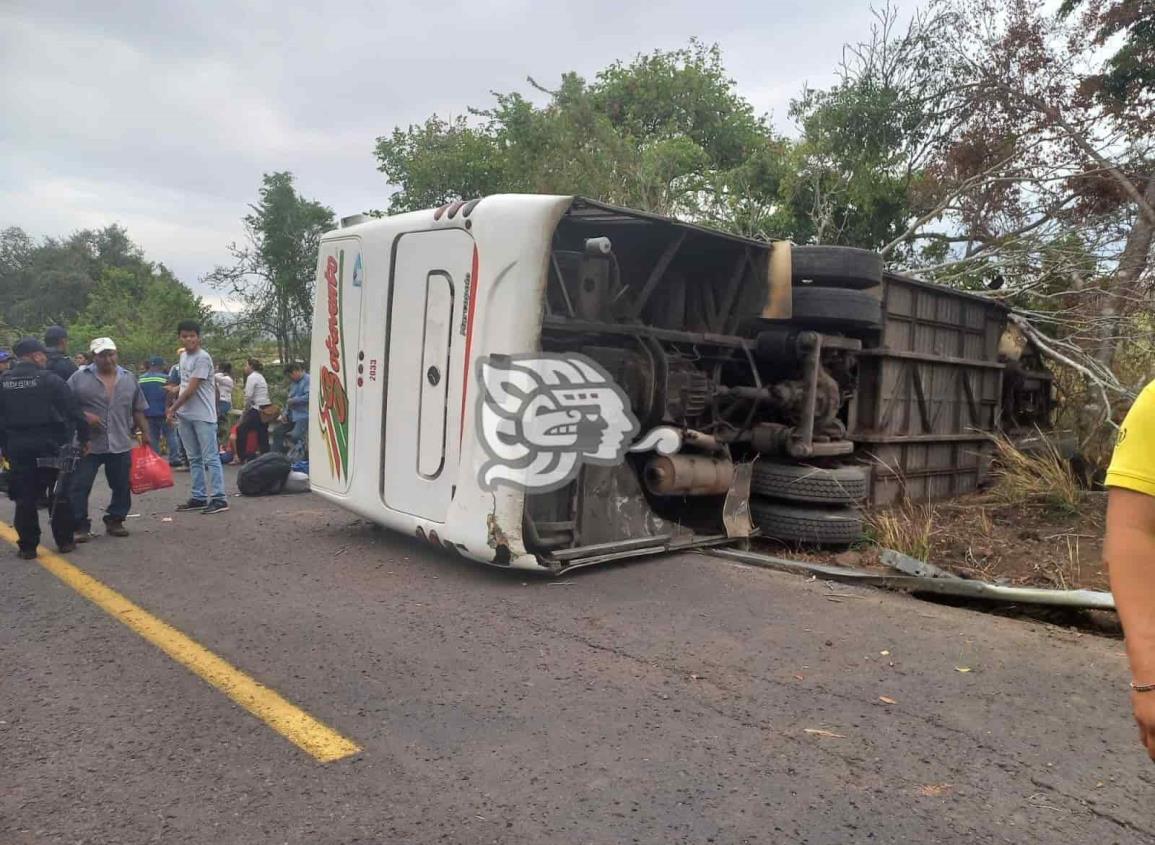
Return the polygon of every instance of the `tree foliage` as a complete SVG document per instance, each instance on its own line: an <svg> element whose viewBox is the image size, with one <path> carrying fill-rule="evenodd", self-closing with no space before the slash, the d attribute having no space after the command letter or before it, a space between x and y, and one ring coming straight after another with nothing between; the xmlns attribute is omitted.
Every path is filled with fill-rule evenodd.
<svg viewBox="0 0 1155 845"><path fill-rule="evenodd" d="M209 309L162 264L150 263L122 227L114 225L98 230L83 230L63 239L48 238L39 243L15 226L0 232L0 296L3 303L0 321L5 343L22 334L42 335L47 326L57 324L68 327L74 348L83 349L92 338L106 335L116 340L122 361L131 365L158 354L170 357L176 345L175 326L182 319L199 319L211 329Z"/></svg>
<svg viewBox="0 0 1155 845"><path fill-rule="evenodd" d="M49 238L38 244L19 227L11 227L0 232L0 300L3 304L3 320L10 325L34 328L54 324L68 325L84 308L106 269L138 269L149 266L138 247L133 244L123 228L114 224L98 230L82 230L64 239Z"/></svg>
<svg viewBox="0 0 1155 845"><path fill-rule="evenodd" d="M778 140L725 73L719 48L694 42L682 50L654 52L608 66L590 82L571 72L563 75L556 89L547 89L530 80L535 92L548 98L540 108L520 92L496 93L494 106L449 119L433 115L423 124L400 128L377 140L378 167L399 190L391 196L389 210L397 212L436 206L450 200L500 192L579 193L610 202L666 213L711 217L735 204L730 195L736 187L749 188L756 172L762 195L777 176L772 171L779 158L764 155Z"/></svg>
<svg viewBox="0 0 1155 845"><path fill-rule="evenodd" d="M233 328L273 338L281 361L308 361L316 258L321 235L335 226L333 212L319 203L300 196L296 191L291 172L275 172L264 175L258 201L243 220L247 241L246 245L230 244L228 248L234 260L232 266L219 266L205 277L206 282L225 291L240 302L245 310Z"/></svg>
<svg viewBox="0 0 1155 845"><path fill-rule="evenodd" d="M144 263L134 269L107 267L90 294L88 304L70 327L70 334L78 349L87 339L105 336L112 337L117 344L121 363L137 364L156 354L170 362L174 360L177 345L176 326L181 320L192 319L201 323L204 330L210 333L213 327L210 309L186 286L180 282L162 265L150 266Z"/></svg>
<svg viewBox="0 0 1155 845"><path fill-rule="evenodd" d="M1151 248L1155 240L1155 155L1151 130L1155 116L1155 4L1150 0L1068 0L1059 7L1041 0L928 0L905 26L890 3L876 10L876 22L860 43L846 45L834 85L802 91L789 109L798 137L783 137L761 118L725 72L720 50L694 42L683 50L659 51L613 64L587 81L570 72L550 91L531 80L534 100L518 92L495 94L495 104L447 121L437 117L377 139L378 167L398 189L389 202L391 211L410 210L499 191L579 194L713 225L749 236L879 249L891 263L941 282L981 290L991 287L1042 328L1038 339L1105 389L1128 392L1112 370L1118 349L1143 331L1152 296Z"/></svg>

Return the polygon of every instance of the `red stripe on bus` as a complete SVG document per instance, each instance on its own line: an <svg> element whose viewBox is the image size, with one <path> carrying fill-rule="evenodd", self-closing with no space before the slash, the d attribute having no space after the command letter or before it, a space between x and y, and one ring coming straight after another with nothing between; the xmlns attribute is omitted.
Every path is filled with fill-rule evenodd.
<svg viewBox="0 0 1155 845"><path fill-rule="evenodd" d="M473 335L474 316L476 307L479 259L477 247L475 245L472 256L472 265L469 289L469 299L466 329L465 354L459 436L459 445L463 440L464 426L469 380L472 369L471 362L471 350Z"/></svg>

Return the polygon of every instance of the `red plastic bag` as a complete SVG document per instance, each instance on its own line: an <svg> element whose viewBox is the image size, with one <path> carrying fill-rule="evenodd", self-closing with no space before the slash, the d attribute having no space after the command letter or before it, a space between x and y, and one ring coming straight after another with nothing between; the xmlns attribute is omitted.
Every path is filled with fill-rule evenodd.
<svg viewBox="0 0 1155 845"><path fill-rule="evenodd" d="M130 485L132 493L139 494L160 489L169 488L174 486L172 471L167 461L155 453L149 445L141 445L132 449L131 464Z"/></svg>

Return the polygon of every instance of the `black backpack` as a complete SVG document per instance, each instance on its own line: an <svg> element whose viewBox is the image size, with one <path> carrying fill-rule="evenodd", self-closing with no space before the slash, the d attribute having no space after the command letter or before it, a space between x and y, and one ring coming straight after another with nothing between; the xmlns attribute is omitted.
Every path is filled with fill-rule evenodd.
<svg viewBox="0 0 1155 845"><path fill-rule="evenodd" d="M243 465L238 472L237 482L240 493L245 496L275 495L281 492L291 469L291 462L285 454L271 452L259 456Z"/></svg>

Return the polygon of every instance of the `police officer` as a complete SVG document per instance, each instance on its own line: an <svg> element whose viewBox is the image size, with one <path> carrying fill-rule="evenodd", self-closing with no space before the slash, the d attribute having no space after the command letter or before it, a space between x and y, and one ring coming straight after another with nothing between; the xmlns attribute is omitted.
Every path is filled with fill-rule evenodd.
<svg viewBox="0 0 1155 845"><path fill-rule="evenodd" d="M54 373L67 382L70 377L77 371L78 367L68 355L67 350L68 334L66 329L58 325L49 327L45 332L44 343L48 351L46 369Z"/></svg>
<svg viewBox="0 0 1155 845"><path fill-rule="evenodd" d="M39 466L38 458L58 458L62 446L71 443L74 431L83 447L89 440L89 426L72 392L64 381L44 368L47 362L47 348L35 338L24 338L13 348L19 363L0 378L0 447L10 460L9 496L16 502L15 521L20 557L29 560L36 557L41 532L37 511L37 500L41 491L54 484L58 469ZM58 550L68 552L74 549L74 531L71 519L57 519L53 512L52 529ZM69 506L53 510L70 511Z"/></svg>

